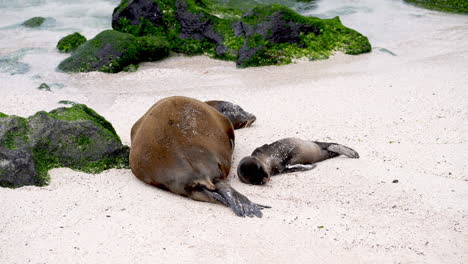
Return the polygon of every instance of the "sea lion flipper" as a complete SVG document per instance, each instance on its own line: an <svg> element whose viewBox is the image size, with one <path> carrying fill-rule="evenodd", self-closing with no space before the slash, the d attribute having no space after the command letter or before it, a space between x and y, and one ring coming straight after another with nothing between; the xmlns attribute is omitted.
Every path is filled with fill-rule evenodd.
<svg viewBox="0 0 468 264"><path fill-rule="evenodd" d="M314 164L297 164L293 165L287 165L284 170L284 172L288 173L292 172L303 171L313 170L312 169L316 168L316 165Z"/></svg>
<svg viewBox="0 0 468 264"><path fill-rule="evenodd" d="M359 158L359 154L354 150L350 148L343 145L337 144L333 144L329 146L328 146L327 150L333 152L343 155L344 155L350 158Z"/></svg>
<svg viewBox="0 0 468 264"><path fill-rule="evenodd" d="M210 197L211 197L217 201L229 207L229 204L227 200L222 196L218 193L214 191L207 189L203 189L204 192Z"/></svg>
<svg viewBox="0 0 468 264"><path fill-rule="evenodd" d="M271 207L252 203L248 198L241 194L231 187L222 183L216 191L217 195L212 192L211 196L232 209L237 216L243 217L247 216L251 217L256 216L260 218L263 216L261 210L265 208L269 208ZM206 191L210 192L209 190Z"/></svg>

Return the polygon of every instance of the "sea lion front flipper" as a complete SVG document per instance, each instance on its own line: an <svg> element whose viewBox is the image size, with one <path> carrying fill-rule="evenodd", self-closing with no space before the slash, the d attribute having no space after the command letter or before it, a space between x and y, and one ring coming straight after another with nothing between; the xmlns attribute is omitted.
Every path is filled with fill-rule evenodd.
<svg viewBox="0 0 468 264"><path fill-rule="evenodd" d="M316 166L315 164L296 164L294 165L287 165L284 170L285 173L295 172L302 171L306 171L311 170L317 167Z"/></svg>
<svg viewBox="0 0 468 264"><path fill-rule="evenodd" d="M359 158L359 154L354 150L350 148L343 145L337 144L333 144L329 146L328 146L327 150L333 152L343 155L344 155L350 158Z"/></svg>

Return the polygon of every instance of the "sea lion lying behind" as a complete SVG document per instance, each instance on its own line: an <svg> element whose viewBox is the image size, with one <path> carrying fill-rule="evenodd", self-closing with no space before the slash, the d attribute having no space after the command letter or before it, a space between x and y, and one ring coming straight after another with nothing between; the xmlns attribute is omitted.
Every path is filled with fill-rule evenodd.
<svg viewBox="0 0 468 264"><path fill-rule="evenodd" d="M312 169L316 166L313 163L336 157L341 154L351 158L359 158L359 154L354 150L348 147L335 143L331 143L305 140L297 138L286 138L274 142L270 144L266 144L260 147L255 149L251 156L244 157L240 162L237 170L238 176L244 183L260 185L269 181L272 175L296 171L303 171Z"/></svg>
<svg viewBox="0 0 468 264"><path fill-rule="evenodd" d="M226 101L213 100L204 102L213 107L224 115L230 120L233 125L234 129L237 129L249 127L256 121L256 117L252 114L247 112L240 106Z"/></svg>
<svg viewBox="0 0 468 264"><path fill-rule="evenodd" d="M268 207L253 203L247 198L235 190L226 182L231 166L231 162L234 146L234 132L231 122L223 115L207 104L192 98L176 96L162 99L151 107L132 127L131 134L130 167L135 176L144 182L196 200L223 204L231 208L239 216L253 216L262 217L261 209Z"/></svg>

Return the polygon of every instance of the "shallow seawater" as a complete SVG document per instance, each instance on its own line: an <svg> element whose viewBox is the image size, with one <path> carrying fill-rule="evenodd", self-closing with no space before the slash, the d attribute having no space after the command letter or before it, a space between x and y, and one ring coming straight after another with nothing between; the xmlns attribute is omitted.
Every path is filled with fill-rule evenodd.
<svg viewBox="0 0 468 264"><path fill-rule="evenodd" d="M111 13L120 0L82 0L78 1L66 0L0 0L0 89L32 89L36 89L41 83L60 84L54 87L65 87L68 80L68 75L55 71L60 61L69 55L59 53L55 47L59 39L68 34L75 32L80 32L88 38L91 38L101 31L111 27ZM25 20L37 16L46 17L44 24L38 28L27 28L21 25Z"/></svg>
<svg viewBox="0 0 468 264"><path fill-rule="evenodd" d="M60 61L68 56L57 51L55 47L58 40L69 33L80 32L89 39L93 37L102 30L111 28L111 17L113 10L120 1L114 0L0 0L0 90L13 87L17 89L36 89L41 83L56 84L66 88L70 78L68 74L57 72L56 68ZM418 8L407 4L400 0L319 0L308 3L289 0L251 0L242 2L229 0L218 0L221 4L229 6L237 3L242 6L249 6L253 3L267 4L277 2L287 5L305 15L326 18L339 16L345 25L355 29L369 37L375 52L384 52L398 56L398 50L391 50L394 44L409 38L418 37L418 32L434 25L434 21L445 20L466 19L466 16L447 14ZM33 16L42 16L47 18L43 26L36 28L25 28L20 24Z"/></svg>

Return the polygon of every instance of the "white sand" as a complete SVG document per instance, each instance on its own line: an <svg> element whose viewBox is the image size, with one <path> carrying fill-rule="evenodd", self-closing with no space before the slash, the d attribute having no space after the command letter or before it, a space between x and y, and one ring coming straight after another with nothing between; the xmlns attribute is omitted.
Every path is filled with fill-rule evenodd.
<svg viewBox="0 0 468 264"><path fill-rule="evenodd" d="M458 24L438 25L428 31L386 47L399 56L393 56L375 49L373 53L359 56L338 55L329 60L274 67L236 69L232 63L212 60L204 57L176 57L157 63L145 63L137 73L106 74L96 73L74 75L71 86L51 93L12 87L1 97L2 112L24 116L58 107L57 101L66 99L88 104L112 122L125 144L130 144L130 127L156 101L169 95L185 95L203 100L220 99L237 103L258 117L252 128L237 131L236 147L230 179L232 186L255 202L270 205L263 218L237 218L231 210L220 205L198 202L171 194L139 182L129 170L110 170L98 175L87 174L64 168L51 170L51 184L43 188L0 189L0 263L302 263L468 263L468 24L466 20ZM362 157L357 160L341 157L321 162L315 170L278 176L265 186L250 186L240 183L235 174L238 161L259 146L289 136L342 143L356 149Z"/></svg>

